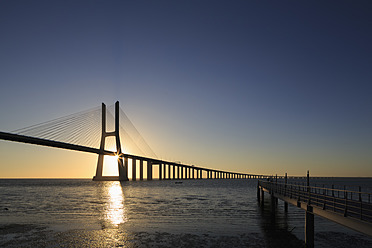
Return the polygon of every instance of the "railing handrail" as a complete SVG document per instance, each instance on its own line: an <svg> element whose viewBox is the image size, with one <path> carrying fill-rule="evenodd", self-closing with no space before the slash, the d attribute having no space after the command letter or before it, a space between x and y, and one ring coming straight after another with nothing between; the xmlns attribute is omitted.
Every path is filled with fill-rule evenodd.
<svg viewBox="0 0 372 248"><path fill-rule="evenodd" d="M329 188L325 187L311 186L295 184L285 183L279 182L275 182L269 181L259 180L259 182L270 183L278 185L294 186L303 188L318 189L333 191L338 191L350 193L354 193L359 194L359 193L363 194L367 194L372 195L372 193L368 192L358 191L345 189Z"/></svg>

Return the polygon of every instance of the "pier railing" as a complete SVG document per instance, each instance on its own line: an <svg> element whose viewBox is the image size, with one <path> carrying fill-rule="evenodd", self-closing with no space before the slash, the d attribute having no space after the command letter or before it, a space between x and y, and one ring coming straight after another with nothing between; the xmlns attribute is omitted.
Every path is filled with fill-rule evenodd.
<svg viewBox="0 0 372 248"><path fill-rule="evenodd" d="M357 191L342 189L329 188L312 186L308 186L297 184L290 184L266 181L258 181L259 187L265 188L269 193L282 196L285 198L294 199L299 203L303 202L309 205L318 207L325 211L333 212L347 217L356 219L370 223L372 223L372 208L371 197L372 193L362 192L361 190Z"/></svg>

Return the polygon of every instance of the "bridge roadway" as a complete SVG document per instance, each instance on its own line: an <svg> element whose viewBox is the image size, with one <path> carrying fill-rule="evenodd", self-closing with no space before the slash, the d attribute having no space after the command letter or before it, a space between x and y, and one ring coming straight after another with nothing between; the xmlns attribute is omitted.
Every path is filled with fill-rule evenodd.
<svg viewBox="0 0 372 248"><path fill-rule="evenodd" d="M159 175L159 180L166 179L203 179L203 172L207 172L205 178L209 179L244 178L268 178L268 175L260 175L230 172L206 168L190 165L186 165L179 163L161 160L134 155L121 153L119 156L124 158L124 164L128 174L128 159L131 159L132 163L132 180L136 180L137 175L136 166L139 160L139 176L140 180L143 180L143 172L144 160L147 164L147 180L153 180L153 165L158 165ZM115 152L89 147L72 144L50 140L3 132L0 132L0 139L10 141L19 142L38 145L84 152L113 156L117 155ZM115 177L106 177L107 180L115 180Z"/></svg>
<svg viewBox="0 0 372 248"><path fill-rule="evenodd" d="M284 183L258 180L257 196L258 200L262 205L264 202L264 192L268 192L271 197L271 205L274 209L277 203L277 199L281 199L285 204L285 211L288 211L288 203L298 207L306 211L305 220L305 241L308 247L314 247L314 214L368 235L372 237L372 208L371 197L372 193L362 192L360 186L358 191L344 190L331 188L317 187L313 187L309 185L309 176L307 185L290 184Z"/></svg>

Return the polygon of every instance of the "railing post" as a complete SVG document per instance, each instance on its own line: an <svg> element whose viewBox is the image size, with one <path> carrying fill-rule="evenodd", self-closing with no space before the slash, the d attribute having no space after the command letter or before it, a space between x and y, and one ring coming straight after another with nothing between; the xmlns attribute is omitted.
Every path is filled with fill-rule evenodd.
<svg viewBox="0 0 372 248"><path fill-rule="evenodd" d="M361 186L359 186L359 201L362 201L361 190Z"/></svg>
<svg viewBox="0 0 372 248"><path fill-rule="evenodd" d="M344 186L344 194L345 202L344 217L348 216L347 215L347 202L348 194L347 196L346 186Z"/></svg>
<svg viewBox="0 0 372 248"><path fill-rule="evenodd" d="M285 173L285 184L284 191L284 195L287 196L287 173ZM284 208L285 212L288 212L288 204L285 200L284 202Z"/></svg>
<svg viewBox="0 0 372 248"><path fill-rule="evenodd" d="M360 219L362 220L363 219L363 215L362 208L363 208L362 201L361 190L361 186L359 186L359 195L360 209Z"/></svg>
<svg viewBox="0 0 372 248"><path fill-rule="evenodd" d="M335 211L335 201L334 190L334 186L332 183L332 192L333 206L333 211Z"/></svg>
<svg viewBox="0 0 372 248"><path fill-rule="evenodd" d="M310 186L309 171L308 169L307 174L307 185L308 199L308 203L310 206L311 202L311 197Z"/></svg>
<svg viewBox="0 0 372 248"><path fill-rule="evenodd" d="M326 208L326 199L327 191L324 184L323 185L323 210L327 209Z"/></svg>

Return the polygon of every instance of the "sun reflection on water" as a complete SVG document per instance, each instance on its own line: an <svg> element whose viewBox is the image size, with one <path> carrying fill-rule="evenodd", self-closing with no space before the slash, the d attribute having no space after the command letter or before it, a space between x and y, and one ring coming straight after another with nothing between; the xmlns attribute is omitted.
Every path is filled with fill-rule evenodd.
<svg viewBox="0 0 372 248"><path fill-rule="evenodd" d="M124 196L120 182L110 182L110 185L108 185L107 192L107 199L105 211L105 217L106 221L107 221L114 225L118 225L126 222L127 220L124 204Z"/></svg>

